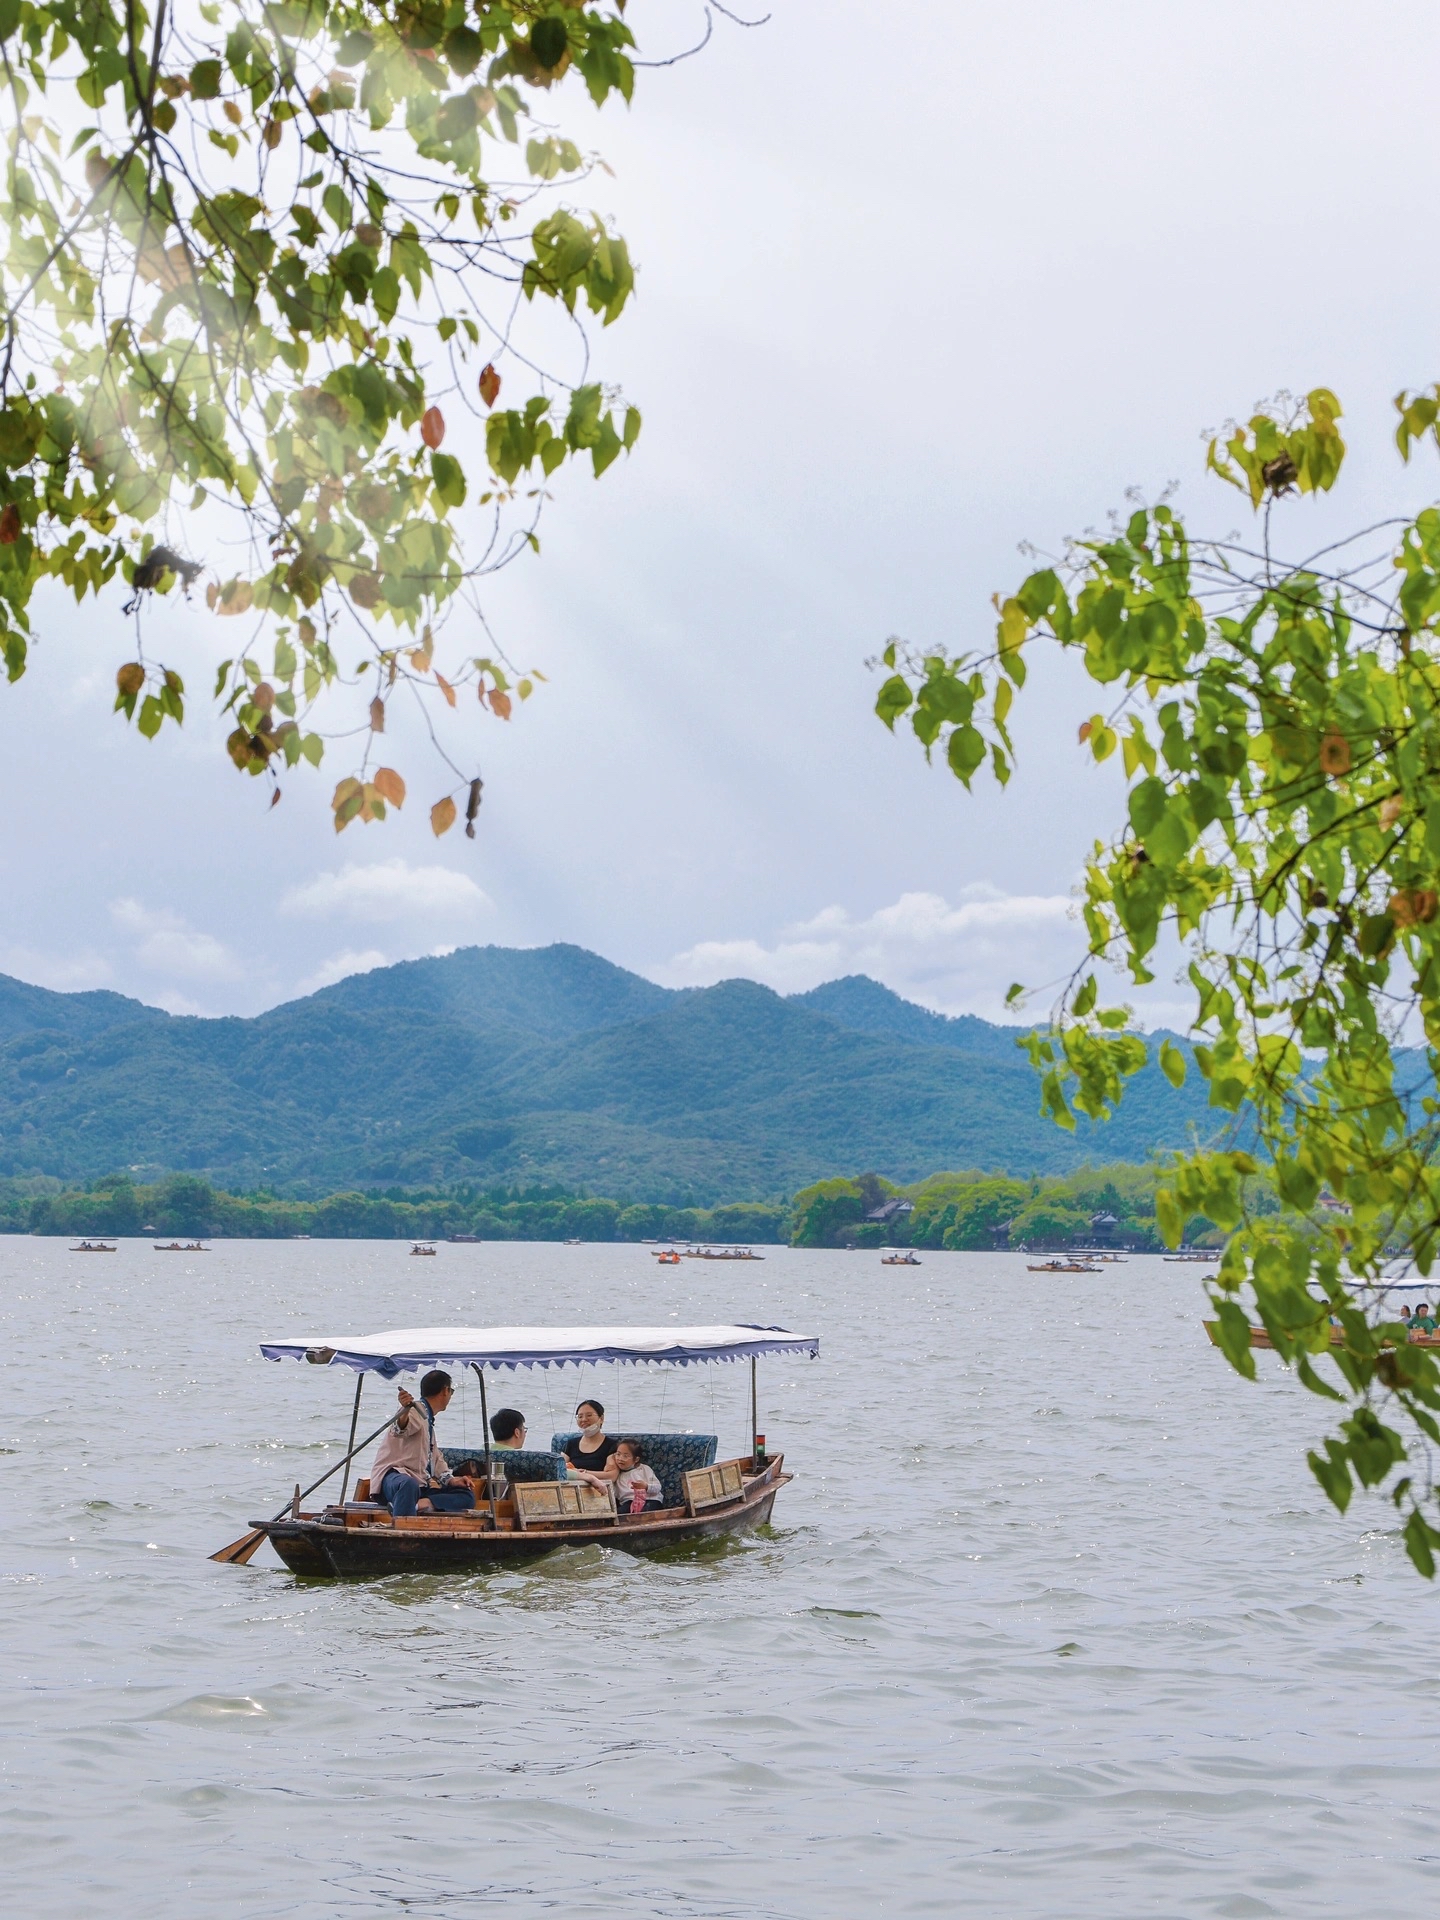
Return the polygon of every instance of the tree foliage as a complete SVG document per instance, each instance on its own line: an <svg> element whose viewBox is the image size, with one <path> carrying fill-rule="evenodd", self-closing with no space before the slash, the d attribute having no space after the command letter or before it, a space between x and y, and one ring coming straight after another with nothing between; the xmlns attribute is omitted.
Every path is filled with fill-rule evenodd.
<svg viewBox="0 0 1440 1920"><path fill-rule="evenodd" d="M1337 1430L1309 1460L1326 1494L1343 1511L1357 1487L1385 1487L1401 1513L1410 1557L1429 1576L1439 1542L1426 1444L1440 1442L1440 1371L1430 1350L1410 1342L1380 1284L1397 1246L1428 1276L1440 1245L1440 510L1432 506L1287 559L1271 539L1278 502L1335 488L1345 455L1337 397L1320 388L1298 404L1284 399L1211 441L1209 468L1244 494L1259 516L1255 539L1196 539L1168 503L1140 507L997 599L996 644L957 657L889 647L877 711L891 728L904 715L928 754L938 750L967 788L986 762L1003 785L1014 763L1007 716L1041 640L1077 654L1105 700L1078 728L1082 747L1099 762L1120 754L1129 792L1126 824L1088 859L1083 886L1089 958L1072 979L1049 1026L1026 1038L1042 1080L1042 1104L1060 1126L1111 1113L1146 1056L1126 1006L1101 1007L1094 961L1112 961L1146 983L1163 927L1180 938L1195 999L1194 1060L1219 1114L1231 1116L1228 1145L1178 1158L1156 1196L1159 1224L1170 1245L1202 1214L1231 1235L1212 1291L1220 1345L1239 1372L1253 1378L1252 1316L1309 1388L1343 1408ZM1440 388L1398 397L1400 455L1440 433ZM1178 1085L1188 1066L1172 1045L1161 1063Z"/></svg>
<svg viewBox="0 0 1440 1920"><path fill-rule="evenodd" d="M637 440L641 416L592 373L587 328L616 321L634 290L627 245L603 216L568 201L598 164L550 124L556 94L630 100L635 73L623 5L564 0L187 0L0 0L6 166L0 373L0 646L10 681L26 669L41 582L83 599L123 576L136 622L134 657L118 666L116 707L148 737L185 715L182 677L145 648L140 618L148 596L203 586L208 610L233 624L215 682L234 766L252 776L322 760L327 731L359 742L332 798L336 830L404 804L404 778L378 761L389 704L412 691L430 716L466 693L502 721L534 688L488 641L476 582L531 545L549 477L582 459L597 477ZM431 809L437 834L464 814L472 836L480 781L450 760L456 786ZM352 710L331 715L326 698L348 688Z"/></svg>

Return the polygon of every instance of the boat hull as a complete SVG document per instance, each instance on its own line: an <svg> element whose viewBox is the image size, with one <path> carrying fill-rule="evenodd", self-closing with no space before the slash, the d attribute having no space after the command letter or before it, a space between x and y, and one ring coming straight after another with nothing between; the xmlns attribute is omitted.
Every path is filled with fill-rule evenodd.
<svg viewBox="0 0 1440 1920"><path fill-rule="evenodd" d="M769 1522L778 1489L792 1477L780 1470L777 1460L763 1479L755 1481L734 1504L696 1515L680 1513L622 1519L614 1523L494 1531L448 1525L442 1516L431 1526L343 1525L312 1517L252 1523L267 1536L285 1565L299 1576L327 1578L361 1578L403 1573L461 1573L488 1572L528 1565L561 1549L596 1545L642 1557L675 1546L691 1545L750 1531Z"/></svg>

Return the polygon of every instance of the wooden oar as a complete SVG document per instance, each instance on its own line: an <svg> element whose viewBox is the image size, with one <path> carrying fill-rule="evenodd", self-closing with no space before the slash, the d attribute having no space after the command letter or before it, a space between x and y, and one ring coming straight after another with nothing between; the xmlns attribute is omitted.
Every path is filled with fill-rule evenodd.
<svg viewBox="0 0 1440 1920"><path fill-rule="evenodd" d="M395 1418L393 1414L366 1439L351 1448L349 1452L308 1488L299 1491L272 1517L273 1521L280 1521L297 1506L299 1500L307 1496L385 1431ZM235 1565L246 1565L266 1537L263 1529L255 1529L208 1557L213 1561Z"/></svg>

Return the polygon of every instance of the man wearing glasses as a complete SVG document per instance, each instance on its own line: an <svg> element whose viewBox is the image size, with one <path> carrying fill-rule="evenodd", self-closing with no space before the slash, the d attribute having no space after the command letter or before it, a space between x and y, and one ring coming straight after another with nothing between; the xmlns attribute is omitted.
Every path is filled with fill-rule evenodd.
<svg viewBox="0 0 1440 1920"><path fill-rule="evenodd" d="M503 1408L492 1416L489 1422L495 1448L499 1450L523 1450L528 1430L524 1417L518 1410Z"/></svg>

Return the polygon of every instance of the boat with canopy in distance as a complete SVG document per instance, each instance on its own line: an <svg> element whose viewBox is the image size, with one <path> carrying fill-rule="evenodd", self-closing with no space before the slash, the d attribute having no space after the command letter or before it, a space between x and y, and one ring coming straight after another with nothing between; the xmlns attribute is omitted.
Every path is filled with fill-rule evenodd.
<svg viewBox="0 0 1440 1920"><path fill-rule="evenodd" d="M289 1506L211 1558L243 1565L266 1539L293 1573L331 1578L407 1572L488 1571L523 1565L563 1547L597 1545L636 1554L748 1531L769 1522L777 1492L794 1477L784 1470L783 1454L768 1453L758 1427L756 1360L768 1354L816 1358L819 1339L775 1327L738 1324L700 1327L450 1328L393 1331L370 1336L261 1342L264 1358L351 1368L357 1377L347 1453L310 1488L296 1490ZM491 1448L486 1371L606 1364L690 1366L749 1360L751 1454L716 1462L716 1435L638 1434L662 1485L662 1506L639 1514L617 1510L614 1487L566 1477L565 1435L554 1435L549 1454ZM398 1517L370 1498L368 1481L357 1481L355 1499L347 1500L350 1461L390 1425L390 1419L357 1445L355 1438L366 1375L373 1373L388 1382L402 1374L449 1367L473 1369L480 1387L483 1446L444 1449L453 1473L472 1487L474 1511ZM307 1511L301 1501L344 1466L339 1502Z"/></svg>

